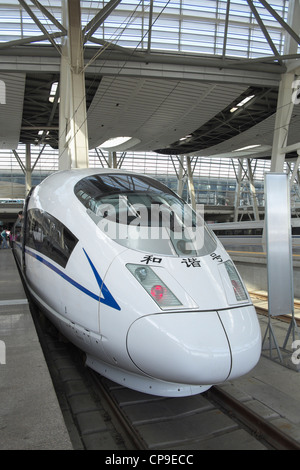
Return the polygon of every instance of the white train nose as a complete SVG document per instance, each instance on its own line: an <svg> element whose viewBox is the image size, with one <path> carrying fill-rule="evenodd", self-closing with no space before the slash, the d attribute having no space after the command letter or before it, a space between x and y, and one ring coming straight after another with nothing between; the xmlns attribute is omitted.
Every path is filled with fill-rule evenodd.
<svg viewBox="0 0 300 470"><path fill-rule="evenodd" d="M245 374L254 367L260 357L261 345L260 330L253 306L222 311L169 313L145 316L135 321L129 329L127 339L127 347L130 358L142 372L155 378L167 381L195 385L215 384Z"/></svg>
<svg viewBox="0 0 300 470"><path fill-rule="evenodd" d="M138 368L146 374L161 380L172 382L200 385L222 382L227 378L231 370L231 357L229 344L223 326L216 311L209 312L191 312L156 314L143 317L135 321L130 327L127 338L127 347L130 358Z"/></svg>
<svg viewBox="0 0 300 470"><path fill-rule="evenodd" d="M228 378L233 379L249 372L258 362L261 354L261 331L254 306L246 306L248 307L243 307L220 311L218 313L227 335L231 350L232 360L231 370Z"/></svg>

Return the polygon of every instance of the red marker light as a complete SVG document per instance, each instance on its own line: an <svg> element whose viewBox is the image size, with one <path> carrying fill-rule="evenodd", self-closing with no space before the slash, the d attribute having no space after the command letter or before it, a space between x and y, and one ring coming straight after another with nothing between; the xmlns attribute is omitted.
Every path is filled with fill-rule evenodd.
<svg viewBox="0 0 300 470"><path fill-rule="evenodd" d="M151 288L151 294L154 298L155 300L160 301L163 297L166 290L163 286L159 285L156 285Z"/></svg>
<svg viewBox="0 0 300 470"><path fill-rule="evenodd" d="M238 283L234 280L231 280L232 285L235 293L238 293L239 289Z"/></svg>

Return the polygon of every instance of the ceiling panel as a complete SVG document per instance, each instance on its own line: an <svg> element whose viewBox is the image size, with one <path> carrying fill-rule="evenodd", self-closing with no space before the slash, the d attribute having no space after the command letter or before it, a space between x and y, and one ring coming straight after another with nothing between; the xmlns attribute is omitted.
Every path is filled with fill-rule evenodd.
<svg viewBox="0 0 300 470"><path fill-rule="evenodd" d="M215 84L203 82L191 82L176 80L124 77L103 77L89 109L88 116L89 148L95 148L110 138L120 136L130 136L141 141L130 149L135 150L151 151L157 148L165 147L195 130L231 103L236 97L247 89L246 85Z"/></svg>
<svg viewBox="0 0 300 470"><path fill-rule="evenodd" d="M197 155L202 156L230 157L231 158L244 156L253 157L270 157L272 152L276 114L274 114L269 117L258 124L230 139L226 140L220 144L198 152ZM292 145L299 142L300 116L300 106L294 106L290 123L288 129L288 134L287 145ZM262 148L252 149L242 152L235 152L239 149L251 145L260 145Z"/></svg>
<svg viewBox="0 0 300 470"><path fill-rule="evenodd" d="M0 73L0 149L16 149L18 146L20 138L20 133L22 117L25 85L25 73Z"/></svg>

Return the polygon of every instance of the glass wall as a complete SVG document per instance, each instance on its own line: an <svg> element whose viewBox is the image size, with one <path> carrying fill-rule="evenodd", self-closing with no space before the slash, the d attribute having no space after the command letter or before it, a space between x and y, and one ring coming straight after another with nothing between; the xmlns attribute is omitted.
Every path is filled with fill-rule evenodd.
<svg viewBox="0 0 300 470"><path fill-rule="evenodd" d="M257 58L274 54L246 0L230 0L229 13L227 24L227 0L202 0L199 7L199 0L154 0L153 7L151 38L150 44L149 21L151 5L150 0L123 0L93 34L93 39L111 42L119 46L139 50L150 47L152 51L167 51L215 55L231 57ZM0 42L4 42L41 36L41 31L33 19L17 0L9 0L0 4ZM283 53L285 36L279 23L258 0L252 0L256 10L268 31L269 36L279 52ZM51 15L47 15L34 5L34 2L29 2L31 10L38 20L51 33L60 33L59 27L51 20L51 16L60 22L62 21L61 1L39 1ZM81 13L83 26L87 25L98 12L106 5L109 1L81 0ZM289 0L275 0L271 4L277 14L286 21ZM225 26L228 25L226 46L224 42ZM98 47L94 42L88 41L87 45ZM58 45L62 38L56 38ZM40 40L40 44L49 42Z"/></svg>
<svg viewBox="0 0 300 470"><path fill-rule="evenodd" d="M252 195L248 178L246 161L241 161L237 159L200 157L195 156L191 158L196 199L196 203L208 205L234 206L239 166L242 165L242 174L240 196L240 205L245 207L252 206ZM117 163L122 169L156 177L174 191L178 189L178 176L180 172L181 160L179 156L169 156L146 152L128 152L126 153L117 153ZM25 185L25 177L19 162L25 167L26 145L18 145L17 155L12 151L0 150L0 197L24 197ZM42 153L40 146L31 146L31 165L34 169L32 173L32 185L36 185L48 175L58 170L58 152L47 145ZM270 170L270 160L258 159L253 159L251 163L258 206L264 206L264 174ZM90 151L89 166L93 168L108 167L109 157L108 152L101 152L97 149ZM293 185L291 193L292 207L300 203L299 185ZM188 201L187 174L183 169L183 198ZM284 169L291 172L295 163L290 163L288 168Z"/></svg>

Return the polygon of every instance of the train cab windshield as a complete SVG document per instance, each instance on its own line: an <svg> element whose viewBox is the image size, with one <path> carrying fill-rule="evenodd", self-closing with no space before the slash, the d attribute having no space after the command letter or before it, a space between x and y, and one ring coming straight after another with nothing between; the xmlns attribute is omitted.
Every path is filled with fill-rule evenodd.
<svg viewBox="0 0 300 470"><path fill-rule="evenodd" d="M197 213L171 190L157 181L142 175L130 175L123 173L117 174L98 174L86 177L79 181L74 188L75 195L86 208L87 213L102 231L118 243L132 249L173 256L201 256L213 252L216 247L216 238L208 229L201 215Z"/></svg>

